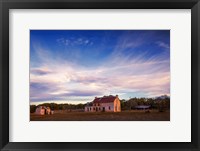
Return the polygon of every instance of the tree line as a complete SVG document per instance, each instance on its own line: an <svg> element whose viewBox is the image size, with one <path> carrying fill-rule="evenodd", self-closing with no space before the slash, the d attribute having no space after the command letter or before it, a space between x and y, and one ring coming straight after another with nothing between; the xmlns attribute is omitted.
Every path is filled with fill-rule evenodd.
<svg viewBox="0 0 200 151"><path fill-rule="evenodd" d="M136 109L136 107L142 105L146 105L150 106L151 109L159 109L157 110L162 111L169 110L170 108L170 97L169 97L165 95L165 96L160 97L156 98L131 98L128 100L120 100L121 102L121 109L124 110L129 110Z"/></svg>
<svg viewBox="0 0 200 151"><path fill-rule="evenodd" d="M162 111L169 110L170 108L170 97L169 97L165 95L160 97L154 98L144 98L146 97L140 98L131 98L127 100L122 99L121 101L120 99L121 105L121 109L124 110L129 110L136 109L137 106L142 105L149 105L151 109L159 109L157 110ZM51 110L69 110L84 109L84 108L87 104L88 103L82 104L70 104L66 103L62 104L52 103L42 103L44 104L34 105L30 105L30 112L33 114L38 106L43 106L50 107Z"/></svg>

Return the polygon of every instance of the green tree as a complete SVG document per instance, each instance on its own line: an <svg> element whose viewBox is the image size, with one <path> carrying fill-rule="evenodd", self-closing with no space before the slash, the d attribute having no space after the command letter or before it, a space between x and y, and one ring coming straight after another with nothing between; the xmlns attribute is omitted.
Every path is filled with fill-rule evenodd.
<svg viewBox="0 0 200 151"><path fill-rule="evenodd" d="M37 107L35 106L37 105L30 105L30 113L34 113Z"/></svg>

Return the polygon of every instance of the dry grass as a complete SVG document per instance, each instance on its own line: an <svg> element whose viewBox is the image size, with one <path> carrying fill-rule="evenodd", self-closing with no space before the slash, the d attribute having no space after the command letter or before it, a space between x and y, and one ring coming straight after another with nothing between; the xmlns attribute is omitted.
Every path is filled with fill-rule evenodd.
<svg viewBox="0 0 200 151"><path fill-rule="evenodd" d="M92 113L84 112L73 112L61 111L57 111L52 115L39 115L31 114L30 117L30 121L170 121L170 113L169 111L163 112L159 112L156 110L151 110L150 113L146 113L145 111L140 111L136 110L138 111L124 111L115 113L113 112L96 112Z"/></svg>

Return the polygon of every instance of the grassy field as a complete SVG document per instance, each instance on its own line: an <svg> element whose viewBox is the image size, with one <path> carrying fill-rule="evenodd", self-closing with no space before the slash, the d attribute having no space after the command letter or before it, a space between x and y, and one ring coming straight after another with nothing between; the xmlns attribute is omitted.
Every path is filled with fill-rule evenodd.
<svg viewBox="0 0 200 151"><path fill-rule="evenodd" d="M96 112L92 113L84 112L76 112L58 111L54 111L56 112L52 115L36 115L33 113L30 114L30 121L170 121L170 112L168 111L163 112L159 112L156 110L152 110L148 113L147 113L144 111L136 110L132 110L134 111L124 111L115 113L113 112Z"/></svg>

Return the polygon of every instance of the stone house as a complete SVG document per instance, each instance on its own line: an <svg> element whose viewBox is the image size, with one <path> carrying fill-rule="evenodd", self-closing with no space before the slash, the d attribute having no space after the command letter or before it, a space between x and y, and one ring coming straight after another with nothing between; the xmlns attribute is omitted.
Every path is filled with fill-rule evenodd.
<svg viewBox="0 0 200 151"><path fill-rule="evenodd" d="M121 112L121 105L120 101L118 97L118 95L114 96L112 95L108 95L110 96L96 97L95 98L92 102L88 103L85 107L85 112Z"/></svg>
<svg viewBox="0 0 200 151"><path fill-rule="evenodd" d="M51 114L51 109L49 107L43 106L38 106L36 109L35 114L41 115L50 114Z"/></svg>

